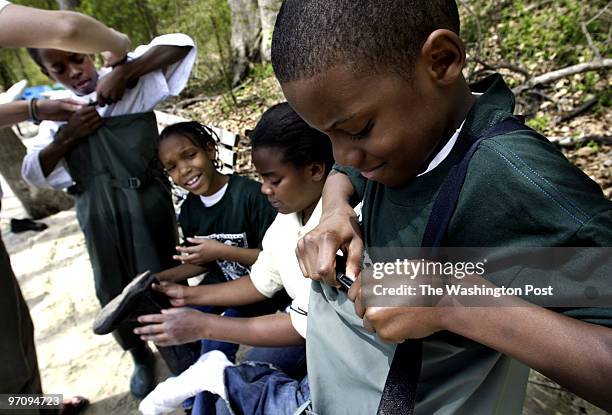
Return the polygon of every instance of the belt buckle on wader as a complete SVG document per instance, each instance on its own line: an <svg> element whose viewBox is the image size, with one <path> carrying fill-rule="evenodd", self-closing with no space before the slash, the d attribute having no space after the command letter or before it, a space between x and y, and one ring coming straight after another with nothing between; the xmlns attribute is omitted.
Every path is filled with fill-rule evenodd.
<svg viewBox="0 0 612 415"><path fill-rule="evenodd" d="M140 188L142 184L141 180L137 177L129 177L127 180L127 188L132 189L136 189Z"/></svg>

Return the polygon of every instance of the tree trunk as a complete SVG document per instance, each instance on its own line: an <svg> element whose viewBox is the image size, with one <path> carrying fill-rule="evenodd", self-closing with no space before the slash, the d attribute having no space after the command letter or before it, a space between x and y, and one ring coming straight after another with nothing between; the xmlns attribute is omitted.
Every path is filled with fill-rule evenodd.
<svg viewBox="0 0 612 415"><path fill-rule="evenodd" d="M38 219L43 218L63 210L71 208L74 204L73 198L61 191L44 188L38 188L30 185L24 181L21 175L21 164L26 152L26 148L11 128L2 128L0 131L0 173L9 185L13 192L23 205L28 215L34 219Z"/></svg>
<svg viewBox="0 0 612 415"><path fill-rule="evenodd" d="M5 65L5 61L0 59L0 85L4 91L14 84L14 77L12 72L9 67ZM3 53L7 53L6 49Z"/></svg>
<svg viewBox="0 0 612 415"><path fill-rule="evenodd" d="M232 84L235 85L239 83L247 73L251 63L255 62L259 59L261 28L261 19L259 10L257 0L228 0L231 12L232 27L231 40L231 54Z"/></svg>
<svg viewBox="0 0 612 415"><path fill-rule="evenodd" d="M147 38L151 39L158 36L159 34L157 26L157 22L153 13L147 1L145 0L137 0L136 4L139 11L141 15L147 31Z"/></svg>
<svg viewBox="0 0 612 415"><path fill-rule="evenodd" d="M80 6L80 0L57 0L58 6L60 10L72 10Z"/></svg>
<svg viewBox="0 0 612 415"><path fill-rule="evenodd" d="M261 22L261 36L260 53L262 61L266 63L271 62L271 49L272 35L277 15L283 0L258 0Z"/></svg>

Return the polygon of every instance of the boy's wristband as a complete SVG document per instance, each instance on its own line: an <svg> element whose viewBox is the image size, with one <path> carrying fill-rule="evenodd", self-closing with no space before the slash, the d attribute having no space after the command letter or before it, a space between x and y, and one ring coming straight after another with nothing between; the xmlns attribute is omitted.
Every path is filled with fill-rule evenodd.
<svg viewBox="0 0 612 415"><path fill-rule="evenodd" d="M128 59L128 55L126 54L123 59L113 64L111 67L114 68L116 67L124 64L127 63Z"/></svg>
<svg viewBox="0 0 612 415"><path fill-rule="evenodd" d="M29 98L28 101L28 110L29 120L35 123L40 123L36 109L36 102L39 100L36 98Z"/></svg>

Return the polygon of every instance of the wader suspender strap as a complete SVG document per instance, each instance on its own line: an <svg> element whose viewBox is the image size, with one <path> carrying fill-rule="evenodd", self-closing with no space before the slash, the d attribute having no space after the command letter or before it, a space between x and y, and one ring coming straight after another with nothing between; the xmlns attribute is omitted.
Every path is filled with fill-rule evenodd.
<svg viewBox="0 0 612 415"><path fill-rule="evenodd" d="M459 163L452 167L446 180L442 185L434 203L422 240L422 246L435 248L441 246L446 234L450 220L455 210L457 203L465 178L470 161L480 142L491 137L507 133L513 131L530 129L515 117L503 121L486 130L483 134L471 141L459 142L455 145L461 145L464 155ZM407 340L397 346L384 387L377 415L413 415L415 406L417 389L422 363L422 340Z"/></svg>

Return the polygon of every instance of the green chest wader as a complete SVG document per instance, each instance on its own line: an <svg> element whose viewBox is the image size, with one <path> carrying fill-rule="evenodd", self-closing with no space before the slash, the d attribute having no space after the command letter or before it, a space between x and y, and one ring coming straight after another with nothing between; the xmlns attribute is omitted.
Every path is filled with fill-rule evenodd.
<svg viewBox="0 0 612 415"><path fill-rule="evenodd" d="M125 286L138 274L146 270L156 272L177 265L172 259L177 241L176 218L168 182L160 172L151 168L156 152L158 133L156 119L152 112L105 118L102 126L92 135L84 139L66 155L68 169L75 183L77 217L85 238L93 270L97 297L103 306L120 293ZM115 336L124 349L135 347L142 343L132 332L132 326L115 331Z"/></svg>
<svg viewBox="0 0 612 415"><path fill-rule="evenodd" d="M475 138L460 141L456 144L462 152L462 158L458 164L453 167L439 191L428 220L422 241L422 247L432 247L431 254L435 256L436 248L443 246L450 221L455 210L471 158L482 141L495 136L518 130L524 130L528 128L518 118L509 118L493 126ZM422 340L413 340L409 339L397 346L385 384L378 410L378 415L413 415L417 398L417 389L421 370L422 356Z"/></svg>

